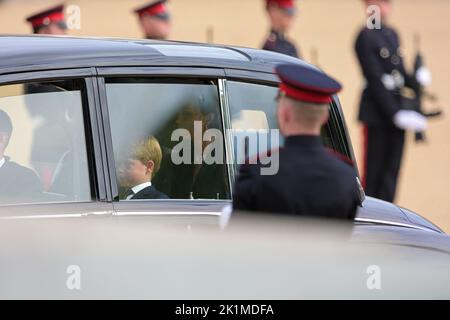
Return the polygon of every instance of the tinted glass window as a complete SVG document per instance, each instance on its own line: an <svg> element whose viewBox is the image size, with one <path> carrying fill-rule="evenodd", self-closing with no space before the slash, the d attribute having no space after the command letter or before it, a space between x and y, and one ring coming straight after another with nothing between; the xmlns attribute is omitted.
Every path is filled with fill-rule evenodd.
<svg viewBox="0 0 450 320"><path fill-rule="evenodd" d="M277 103L276 99L278 92L278 87L232 81L228 81L229 100L230 108L231 126L234 133L234 154L236 163L242 163L242 157L252 157L267 150L261 147L267 145L267 149L273 149L283 145L283 139L280 135L279 139L271 139L270 129L278 129L276 114ZM324 126L322 133L322 140L327 147L332 147L332 142L328 126ZM247 143L241 140L253 135L251 134L256 131L258 132L257 137L259 143ZM245 152L239 149L245 147ZM268 137L264 137L267 131ZM260 143L261 139L265 140Z"/></svg>
<svg viewBox="0 0 450 320"><path fill-rule="evenodd" d="M156 80L138 79L116 79L106 82L107 96L120 200L203 199L230 199L229 185L224 152L217 149L211 152L214 143L224 144L218 89L216 82L210 81L163 79ZM217 134L211 139L204 138L207 132ZM212 161L208 155L213 155L217 161Z"/></svg>
<svg viewBox="0 0 450 320"><path fill-rule="evenodd" d="M82 100L82 83L77 81L62 81L49 83L32 83L24 85L14 85L0 86L0 204L78 201L91 201L91 195L84 126Z"/></svg>

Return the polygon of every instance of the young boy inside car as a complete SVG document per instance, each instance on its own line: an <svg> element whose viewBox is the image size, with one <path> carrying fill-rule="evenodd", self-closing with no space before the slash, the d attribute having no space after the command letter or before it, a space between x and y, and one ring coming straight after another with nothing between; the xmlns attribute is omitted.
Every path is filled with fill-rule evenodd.
<svg viewBox="0 0 450 320"><path fill-rule="evenodd" d="M160 145L157 139L153 137L151 137L141 140L134 144L121 164L118 173L119 182L122 189L120 200L163 199L168 199L169 197L165 194L157 190L152 183L152 179L158 171L160 167L162 159L162 153Z"/></svg>

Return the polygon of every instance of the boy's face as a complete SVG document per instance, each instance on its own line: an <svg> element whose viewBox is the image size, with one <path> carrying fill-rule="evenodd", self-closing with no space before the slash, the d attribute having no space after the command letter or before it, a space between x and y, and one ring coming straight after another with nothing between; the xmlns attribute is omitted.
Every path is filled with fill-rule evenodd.
<svg viewBox="0 0 450 320"><path fill-rule="evenodd" d="M130 188L143 183L152 181L151 180L154 165L152 161L148 161L147 165L143 164L140 160L129 158L122 163L119 169L119 181L121 186Z"/></svg>

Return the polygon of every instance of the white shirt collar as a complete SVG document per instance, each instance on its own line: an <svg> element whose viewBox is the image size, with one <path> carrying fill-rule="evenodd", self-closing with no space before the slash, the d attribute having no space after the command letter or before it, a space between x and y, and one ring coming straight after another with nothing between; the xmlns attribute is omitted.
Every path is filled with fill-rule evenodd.
<svg viewBox="0 0 450 320"><path fill-rule="evenodd" d="M4 157L0 159L0 168L4 165L6 161Z"/></svg>
<svg viewBox="0 0 450 320"><path fill-rule="evenodd" d="M127 199L128 200L132 198L135 195L144 189L151 186L152 185L151 182L147 182L140 184L130 189L133 191L133 195L128 196Z"/></svg>

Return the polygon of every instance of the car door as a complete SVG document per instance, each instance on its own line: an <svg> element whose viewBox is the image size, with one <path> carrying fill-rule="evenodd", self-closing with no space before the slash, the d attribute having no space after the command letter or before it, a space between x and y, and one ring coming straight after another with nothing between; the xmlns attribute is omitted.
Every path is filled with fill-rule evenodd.
<svg viewBox="0 0 450 320"><path fill-rule="evenodd" d="M99 76L98 83L100 89L104 126L107 133L107 147L111 194L113 195L115 215L122 218L141 216L153 217L152 221L158 221L160 217L182 226L203 225L217 226L220 221L221 212L231 202L231 185L226 155L223 121L224 93L222 89L220 79L224 77L224 71L218 68L148 67L120 67L116 68L101 68L97 70ZM205 158L206 151L212 144L211 137L205 137L209 131L213 136L213 141L222 147L213 154L219 161L212 163Z"/></svg>
<svg viewBox="0 0 450 320"><path fill-rule="evenodd" d="M59 70L0 75L0 161L2 165L0 169L0 216L33 218L42 217L48 218L59 217L108 216L112 214L111 196L105 174L105 144L99 116L99 104L97 83L90 68Z"/></svg>

